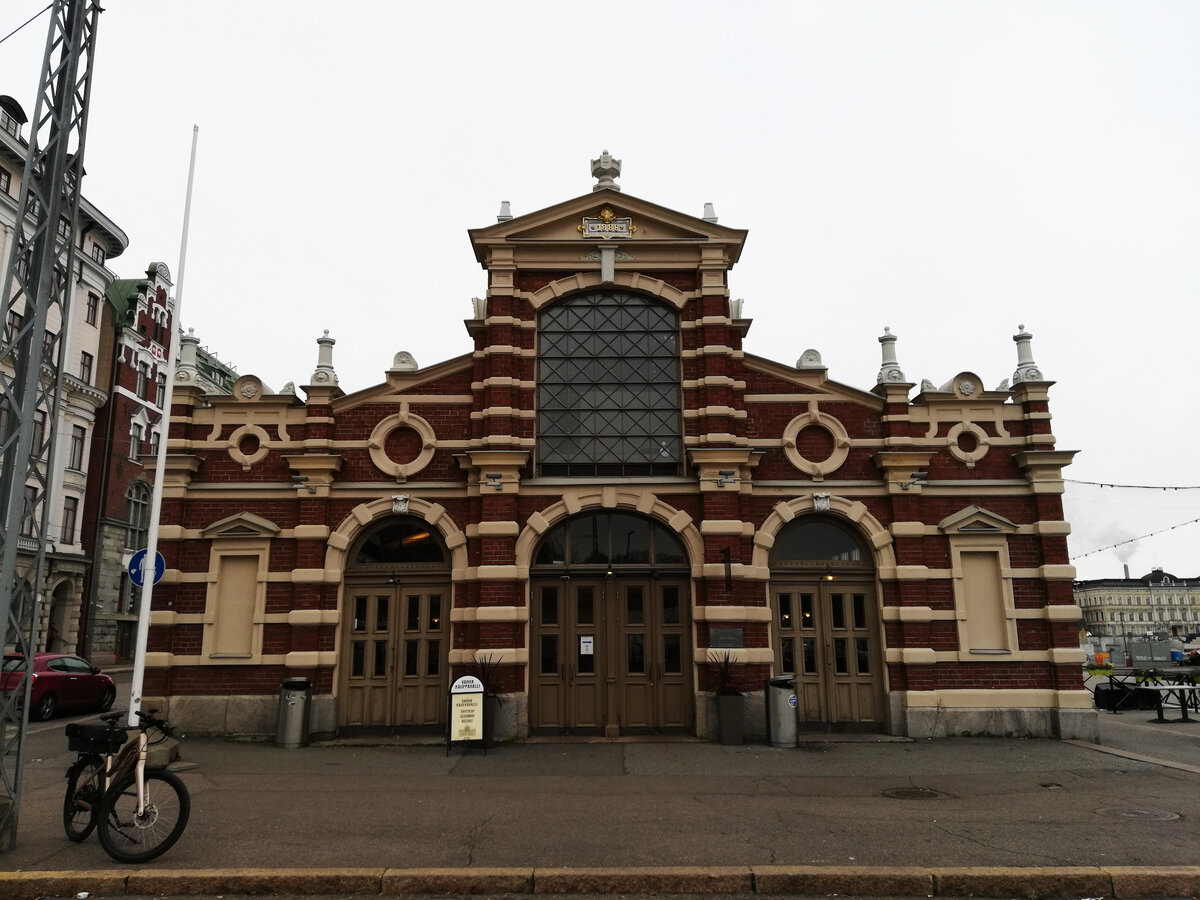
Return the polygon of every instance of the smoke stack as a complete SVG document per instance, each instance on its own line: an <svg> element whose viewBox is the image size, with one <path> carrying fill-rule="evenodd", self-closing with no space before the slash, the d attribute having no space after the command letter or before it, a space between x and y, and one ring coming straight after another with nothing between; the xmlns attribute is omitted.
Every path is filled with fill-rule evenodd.
<svg viewBox="0 0 1200 900"><path fill-rule="evenodd" d="M1128 562L1123 565L1124 572L1124 576L1125 580L1130 580L1130 574Z"/></svg>

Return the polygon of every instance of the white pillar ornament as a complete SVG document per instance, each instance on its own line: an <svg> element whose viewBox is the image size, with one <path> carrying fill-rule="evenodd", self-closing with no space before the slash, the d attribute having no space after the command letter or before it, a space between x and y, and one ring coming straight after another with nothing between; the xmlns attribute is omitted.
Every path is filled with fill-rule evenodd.
<svg viewBox="0 0 1200 900"><path fill-rule="evenodd" d="M410 502L410 494L392 495L392 514L408 515Z"/></svg>
<svg viewBox="0 0 1200 900"><path fill-rule="evenodd" d="M882 351L882 366L877 378L877 384L905 382L905 376L898 364L895 345L898 337L890 332L890 327L885 327L884 334L878 338Z"/></svg>

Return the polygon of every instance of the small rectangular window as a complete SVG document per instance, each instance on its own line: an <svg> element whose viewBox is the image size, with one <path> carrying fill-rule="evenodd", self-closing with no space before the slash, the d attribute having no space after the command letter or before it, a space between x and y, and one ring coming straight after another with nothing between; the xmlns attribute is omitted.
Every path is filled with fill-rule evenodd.
<svg viewBox="0 0 1200 900"><path fill-rule="evenodd" d="M86 323L95 326L97 323L99 304L99 296L93 293L88 294L86 313Z"/></svg>
<svg viewBox="0 0 1200 900"><path fill-rule="evenodd" d="M57 231L59 237L69 240L71 233L71 224L69 219L65 216L60 218Z"/></svg>
<svg viewBox="0 0 1200 900"><path fill-rule="evenodd" d="M92 381L94 364L94 359L93 355L85 351L81 351L80 360L80 379L86 384L91 385Z"/></svg>
<svg viewBox="0 0 1200 900"><path fill-rule="evenodd" d="M540 639L540 674L558 674L558 635L542 635Z"/></svg>
<svg viewBox="0 0 1200 900"><path fill-rule="evenodd" d="M158 373L156 376L156 392L155 405L161 408L164 406L166 397L166 377L164 373Z"/></svg>
<svg viewBox="0 0 1200 900"><path fill-rule="evenodd" d="M106 262L106 254L104 248L98 244L94 243L92 249L92 258L97 262L102 265Z"/></svg>
<svg viewBox="0 0 1200 900"><path fill-rule="evenodd" d="M84 451L86 436L86 431L84 427L73 424L71 435L69 451L68 468L77 471L82 471L83 467Z"/></svg>
<svg viewBox="0 0 1200 900"><path fill-rule="evenodd" d="M34 537L35 521L35 507L38 497L37 487L27 485L24 489L24 502L20 532L21 536L28 537Z"/></svg>
<svg viewBox="0 0 1200 900"><path fill-rule="evenodd" d="M10 193L11 175L6 169L0 168L0 190L7 194Z"/></svg>
<svg viewBox="0 0 1200 900"><path fill-rule="evenodd" d="M546 625L558 625L558 589L554 587L543 587L541 591L541 624Z"/></svg>
<svg viewBox="0 0 1200 900"><path fill-rule="evenodd" d="M134 423L131 428L130 451L130 459L136 459L141 455L141 451L143 438L143 426L138 423Z"/></svg>

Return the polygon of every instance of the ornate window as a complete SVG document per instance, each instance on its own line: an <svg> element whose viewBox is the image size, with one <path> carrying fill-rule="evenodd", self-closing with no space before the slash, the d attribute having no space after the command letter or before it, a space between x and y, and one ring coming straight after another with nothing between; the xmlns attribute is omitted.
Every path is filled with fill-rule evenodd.
<svg viewBox="0 0 1200 900"><path fill-rule="evenodd" d="M622 291L593 291L569 297L539 314L538 439L539 474L546 476L680 475L682 470L682 446L678 320L676 311L647 297Z"/></svg>

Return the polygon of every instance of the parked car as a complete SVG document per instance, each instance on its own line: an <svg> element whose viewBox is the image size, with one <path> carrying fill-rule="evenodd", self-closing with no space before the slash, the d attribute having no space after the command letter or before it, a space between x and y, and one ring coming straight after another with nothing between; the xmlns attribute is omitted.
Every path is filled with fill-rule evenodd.
<svg viewBox="0 0 1200 900"><path fill-rule="evenodd" d="M1182 658L1182 663L1190 665L1196 665L1200 666L1200 649L1192 649L1194 650L1185 651Z"/></svg>
<svg viewBox="0 0 1200 900"><path fill-rule="evenodd" d="M30 719L48 720L60 709L93 709L106 712L112 705L117 693L113 679L85 660L71 654L38 652L34 656L30 695ZM19 689L26 670L26 658L18 654L6 654L0 674L0 691L7 692Z"/></svg>

